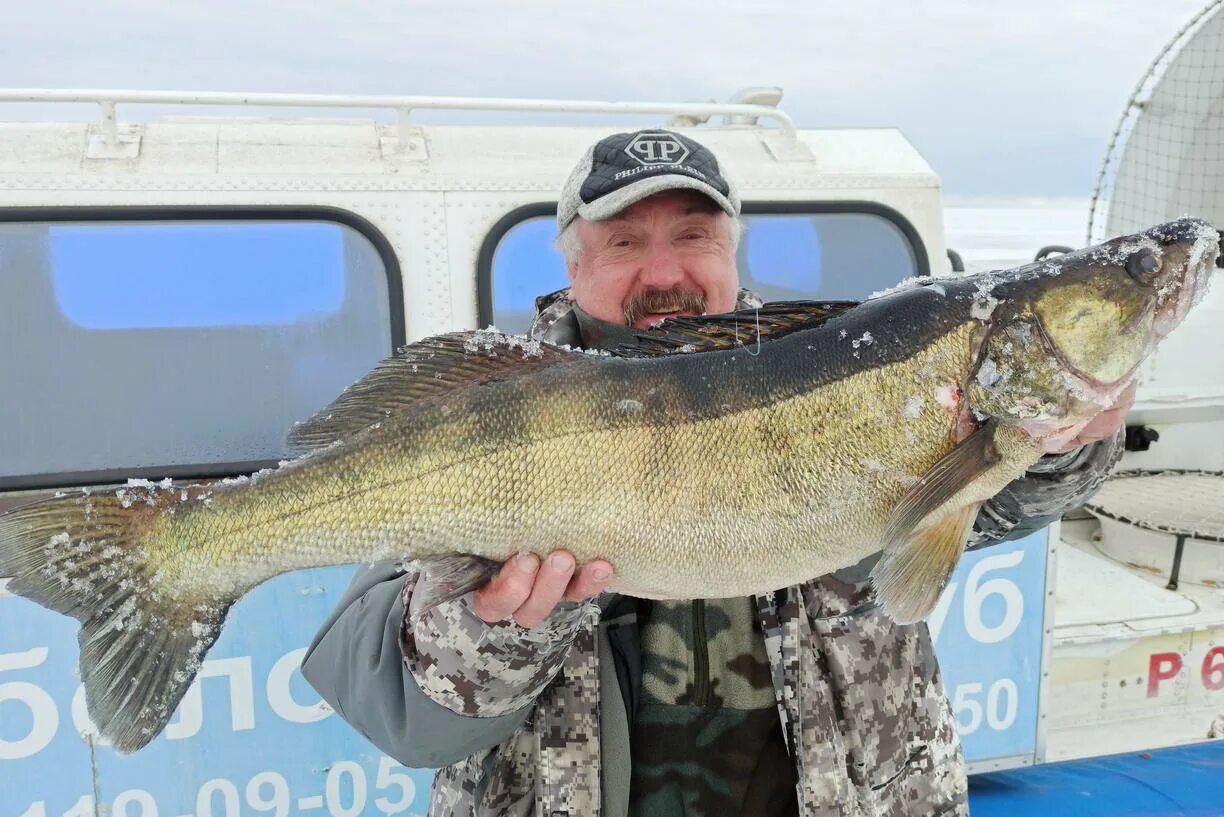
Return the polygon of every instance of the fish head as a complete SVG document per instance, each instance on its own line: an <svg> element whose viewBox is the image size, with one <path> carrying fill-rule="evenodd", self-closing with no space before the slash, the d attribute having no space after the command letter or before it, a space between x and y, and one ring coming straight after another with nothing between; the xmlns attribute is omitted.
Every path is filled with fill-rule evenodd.
<svg viewBox="0 0 1224 817"><path fill-rule="evenodd" d="M1186 218L1007 272L985 273L977 284L977 297L992 308L974 316L982 321L975 369L966 391L974 414L1025 427L1036 437L1071 437L1094 416L1112 404L1133 379L1140 364L1183 319L1206 292L1219 252L1219 233L1205 221Z"/></svg>

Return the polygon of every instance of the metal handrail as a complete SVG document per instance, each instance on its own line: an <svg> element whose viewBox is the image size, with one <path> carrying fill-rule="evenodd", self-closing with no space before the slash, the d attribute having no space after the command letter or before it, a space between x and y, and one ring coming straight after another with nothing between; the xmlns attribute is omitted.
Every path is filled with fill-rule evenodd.
<svg viewBox="0 0 1224 817"><path fill-rule="evenodd" d="M765 118L777 121L782 132L791 139L797 138L797 127L789 116L776 108L765 105L703 102L614 102L505 98L259 93L60 89L0 89L0 102L59 103L91 103L101 106L101 124L110 145L117 144L119 134L114 107L119 104L140 104L389 109L397 112L401 142L407 141L410 115L413 110L429 109L590 114L652 114L676 116L715 116Z"/></svg>

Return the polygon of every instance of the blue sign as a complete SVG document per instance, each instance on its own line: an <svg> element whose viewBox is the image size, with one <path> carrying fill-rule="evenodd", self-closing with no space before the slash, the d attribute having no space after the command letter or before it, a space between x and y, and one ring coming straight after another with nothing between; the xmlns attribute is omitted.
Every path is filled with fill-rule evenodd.
<svg viewBox="0 0 1224 817"><path fill-rule="evenodd" d="M138 754L123 757L104 746L93 746L77 670L76 622L18 597L0 597L0 817L94 817L96 804L107 804L113 817L237 817L254 814L353 817L360 815L424 814L432 772L405 768L382 754L334 714L302 679L297 669L308 642L337 602L354 569L333 568L290 573L255 589L235 606L224 632L167 730ZM969 762L1031 755L1035 752L1046 571L1046 532L965 555L929 622L938 649L945 684Z"/></svg>
<svg viewBox="0 0 1224 817"><path fill-rule="evenodd" d="M250 815L340 817L425 814L433 772L405 768L376 749L324 705L297 671L305 648L348 584L353 567L293 572L257 588L235 606L222 635L204 663L200 675L164 733L135 755L121 756L105 746L94 746L77 672L76 622L18 597L0 597L0 817L92 817L101 812L117 817L246 817ZM95 812L103 803L110 811Z"/></svg>
<svg viewBox="0 0 1224 817"><path fill-rule="evenodd" d="M1048 529L1016 541L990 547L964 555L928 623L935 641L946 690L968 762L1023 757L1031 761L1036 751L1045 603Z"/></svg>

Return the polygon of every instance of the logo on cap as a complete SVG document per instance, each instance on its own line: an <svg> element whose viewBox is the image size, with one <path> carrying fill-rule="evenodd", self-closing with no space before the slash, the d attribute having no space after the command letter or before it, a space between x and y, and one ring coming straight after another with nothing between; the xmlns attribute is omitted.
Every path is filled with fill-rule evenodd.
<svg viewBox="0 0 1224 817"><path fill-rule="evenodd" d="M627 155L643 165L680 164L689 156L690 151L676 136L664 133L641 133L631 140L624 150Z"/></svg>

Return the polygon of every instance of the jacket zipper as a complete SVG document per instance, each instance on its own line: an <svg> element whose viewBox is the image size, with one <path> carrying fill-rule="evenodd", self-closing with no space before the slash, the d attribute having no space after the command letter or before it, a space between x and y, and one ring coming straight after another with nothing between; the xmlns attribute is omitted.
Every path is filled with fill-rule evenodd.
<svg viewBox="0 0 1224 817"><path fill-rule="evenodd" d="M694 705L704 707L709 706L710 688L708 646L705 619L705 599L692 600L694 699Z"/></svg>

